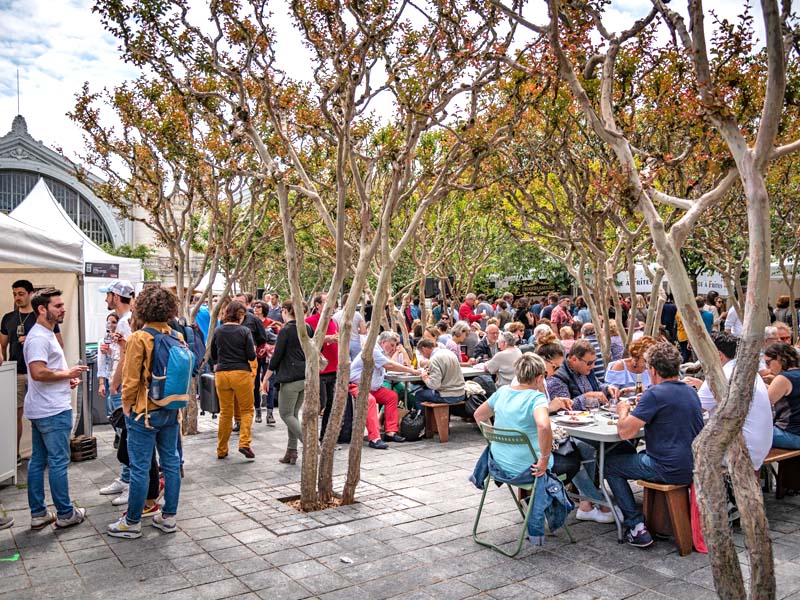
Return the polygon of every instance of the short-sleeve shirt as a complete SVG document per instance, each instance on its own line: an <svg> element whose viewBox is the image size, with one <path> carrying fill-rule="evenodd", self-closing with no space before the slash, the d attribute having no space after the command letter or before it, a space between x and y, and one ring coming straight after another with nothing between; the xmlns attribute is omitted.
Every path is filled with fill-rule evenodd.
<svg viewBox="0 0 800 600"><path fill-rule="evenodd" d="M700 401L696 391L691 387L679 381L665 381L646 390L642 396L640 401L630 414L645 422L646 453L655 463L665 483L676 484L690 484L692 480L693 465L692 442L703 427L703 421Z"/></svg>
<svg viewBox="0 0 800 600"><path fill-rule="evenodd" d="M24 415L28 420L46 418L71 409L71 396L69 380L61 380L54 382L40 382L28 377L28 389L24 403ZM27 365L33 362L44 362L47 369L54 370L67 370L67 362L63 351L53 331L37 323L31 330L24 343L24 359Z"/></svg>
<svg viewBox="0 0 800 600"><path fill-rule="evenodd" d="M375 365L370 384L370 391L378 390L382 385L384 380L385 372L384 366L388 362L389 358L385 355L377 343L373 350L373 357ZM358 384L362 374L364 365L363 360L363 351L356 356L356 358L351 362L349 383Z"/></svg>
<svg viewBox="0 0 800 600"><path fill-rule="evenodd" d="M527 435L535 451L540 452L537 426L534 419L534 410L539 407L548 408L547 396L542 392L535 390L514 390L509 385L499 389L489 398L488 402L495 414L494 426L521 430ZM499 443L492 443L491 449L493 458L506 473L514 476L528 470L534 462L534 458L526 445L511 445ZM552 454L549 461L548 468L552 467L553 459Z"/></svg>
<svg viewBox="0 0 800 600"><path fill-rule="evenodd" d="M27 369L23 351L24 341L21 345L18 339L17 330L18 326L23 325L26 337L37 322L35 312L21 313L16 309L4 315L0 324L0 333L8 337L8 352L6 358L9 361L16 361L17 374L27 374ZM61 332L57 323L54 330L56 334Z"/></svg>
<svg viewBox="0 0 800 600"><path fill-rule="evenodd" d="M324 343L320 353L327 359L328 363L325 368L321 373L332 373L336 372L338 365L338 343ZM315 331L319 323L321 317L320 313L315 313L305 319L306 324L310 325ZM332 317L327 324L326 335L336 335L338 331L337 323Z"/></svg>

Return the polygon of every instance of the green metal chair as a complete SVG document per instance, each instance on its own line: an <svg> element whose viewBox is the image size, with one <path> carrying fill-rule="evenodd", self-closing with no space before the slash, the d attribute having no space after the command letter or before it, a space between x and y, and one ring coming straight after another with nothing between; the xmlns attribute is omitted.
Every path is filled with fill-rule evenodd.
<svg viewBox="0 0 800 600"><path fill-rule="evenodd" d="M523 519L515 550L511 553L484 539L478 537L477 531L488 490L493 479L490 472L485 481L482 495L473 527L472 537L476 543L493 549L508 557L515 557L521 550L527 531L527 527L534 502L535 484L513 485L506 482L500 482L507 486L516 505ZM522 431L514 429L495 427L485 423L480 423L479 427L490 448L493 442L515 445L527 445L533 457L534 462L538 461L537 455L527 435ZM531 492L525 509L514 491L514 487ZM576 543L566 523L564 523L564 528L571 543ZM567 477L559 475L559 479L563 482Z"/></svg>

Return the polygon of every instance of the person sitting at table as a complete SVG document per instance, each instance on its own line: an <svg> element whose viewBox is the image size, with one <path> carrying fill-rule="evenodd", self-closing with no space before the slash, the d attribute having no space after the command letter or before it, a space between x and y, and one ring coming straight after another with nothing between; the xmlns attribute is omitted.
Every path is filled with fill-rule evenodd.
<svg viewBox="0 0 800 600"><path fill-rule="evenodd" d="M624 440L635 438L644 426L646 451L636 454L609 454L606 458L605 477L624 516L624 523L628 530L626 538L630 545L643 548L651 545L654 541L645 526L643 516L636 504L628 479L639 479L666 484L687 485L692 483L693 464L692 443L704 425L700 401L696 391L679 380L680 352L670 343L658 343L649 348L645 356L652 385L642 396L633 411L625 399L618 404L618 436Z"/></svg>
<svg viewBox="0 0 800 600"><path fill-rule="evenodd" d="M772 446L787 449L800 449L800 366L796 349L788 343L782 342L774 342L767 347L764 353L766 365L776 375L768 387L769 400L774 408L775 417L772 438Z"/></svg>
<svg viewBox="0 0 800 600"><path fill-rule="evenodd" d="M602 494L594 483L597 451L595 447L585 441L570 437L570 442L579 451L582 469L573 477L573 482L582 496L589 499L580 501L576 515L577 520L590 520L601 523L613 523L614 519L610 508L603 506L594 506L592 501L601 502L603 498ZM539 338L539 344L534 352L545 361L545 390L547 393L547 382L563 364L564 358L564 350L551 329ZM573 406L572 399L565 397L554 397L548 396L550 414L556 413L561 410L570 410ZM561 447L554 452L558 453Z"/></svg>
<svg viewBox="0 0 800 600"><path fill-rule="evenodd" d="M515 383L501 388L474 411L475 422L490 424L493 416L495 427L519 430L526 434L531 445L537 452L537 456L531 455L531 450L526 444L516 445L495 442L491 443L490 468L494 465L502 471L497 475L520 484L529 484L549 471L556 475L566 475L568 482L580 470L580 454L576 451L566 454L552 453L553 438L544 383L545 373L545 362L536 354L526 353L517 361L515 371ZM485 456L482 456L473 474L474 484L481 476L479 467ZM528 530L531 537L542 525L529 522Z"/></svg>
<svg viewBox="0 0 800 600"><path fill-rule="evenodd" d="M498 342L500 335L500 330L498 326L494 324L489 324L486 328L486 334L476 346L473 351L472 357L479 361L489 360L499 351L498 346Z"/></svg>
<svg viewBox="0 0 800 600"><path fill-rule="evenodd" d="M415 391L414 396L418 407L420 402L446 403L451 404L465 400L465 383L460 363L452 352L440 351L434 353L435 345L433 341L423 338L418 345L418 349L424 359L429 361L428 371L422 375L422 381L426 385Z"/></svg>
<svg viewBox="0 0 800 600"><path fill-rule="evenodd" d="M506 330L517 335L519 340L518 344L524 343L525 337L525 328L523 324L519 322L515 321L510 323L506 326Z"/></svg>
<svg viewBox="0 0 800 600"><path fill-rule="evenodd" d="M583 410L604 404L609 397L619 398L620 390L616 386L608 384L600 384L595 376L593 371L596 357L594 348L590 342L585 340L578 340L573 345L564 362L554 375L547 382L547 388L551 397L568 397L572 399L574 410Z"/></svg>
<svg viewBox="0 0 800 600"><path fill-rule="evenodd" d="M772 445L772 431L773 425L772 410L766 385L760 377L755 377L753 399L741 430L755 471L760 469ZM736 354L739 339L727 333L716 333L711 337L718 351L723 371L729 382L731 378L736 364ZM717 401L707 382L687 376L682 381L697 389L702 408L712 417L717 407Z"/></svg>
<svg viewBox="0 0 800 600"><path fill-rule="evenodd" d="M571 348L575 341L574 337L575 333L573 329L569 324L565 326L561 327L559 334L560 334L561 343L567 353Z"/></svg>
<svg viewBox="0 0 800 600"><path fill-rule="evenodd" d="M398 434L398 397L395 392L383 386L386 369L417 375L422 374L418 369L395 362L389 358L396 351L400 338L397 333L390 331L383 331L378 338L378 342L373 351L374 368L370 382L366 427L368 431L369 447L377 449L384 449L388 448L386 441L401 443L406 439ZM359 393L359 385L364 366L363 349L350 365L349 390L354 399ZM384 422L385 434L381 440L377 404L384 406Z"/></svg>
<svg viewBox="0 0 800 600"><path fill-rule="evenodd" d="M474 358L467 358L466 352L462 352L462 345L466 345L466 341L470 331L470 325L465 321L457 321L450 330L450 339L447 343L447 348L453 352L457 357L461 365L466 366L474 365L476 361Z"/></svg>
<svg viewBox="0 0 800 600"><path fill-rule="evenodd" d="M646 351L657 342L651 336L644 336L630 343L628 352L630 356L610 363L605 374L605 382L620 387L623 393L630 393L634 392L638 381L641 381L643 389L649 388L651 383L644 356Z"/></svg>
<svg viewBox="0 0 800 600"><path fill-rule="evenodd" d="M509 332L503 332L499 339L499 351L486 364L486 371L491 374L496 376L496 384L498 388L511 383L514 377L515 369L515 364L522 355L521 351L517 346L517 336Z"/></svg>

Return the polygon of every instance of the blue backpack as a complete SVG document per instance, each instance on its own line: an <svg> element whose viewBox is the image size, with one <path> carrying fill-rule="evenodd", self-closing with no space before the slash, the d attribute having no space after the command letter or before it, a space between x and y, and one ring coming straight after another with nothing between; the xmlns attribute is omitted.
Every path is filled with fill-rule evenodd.
<svg viewBox="0 0 800 600"><path fill-rule="evenodd" d="M190 396L191 385L195 363L195 358L193 352L183 340L180 334L173 329L168 335L151 328L145 328L142 330L153 336L154 342L151 364L151 382L149 388L149 399L159 406L168 410L177 410L186 406Z"/></svg>

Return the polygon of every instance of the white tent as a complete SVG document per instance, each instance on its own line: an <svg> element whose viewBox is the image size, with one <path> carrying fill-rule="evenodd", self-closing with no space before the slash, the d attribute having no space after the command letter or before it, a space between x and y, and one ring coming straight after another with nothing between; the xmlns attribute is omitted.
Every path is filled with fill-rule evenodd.
<svg viewBox="0 0 800 600"><path fill-rule="evenodd" d="M212 294L221 294L225 289L227 281L224 275L218 272L215 276L212 284L211 291ZM195 288L197 290L205 290L208 285L210 277L210 272L207 272L203 277Z"/></svg>
<svg viewBox="0 0 800 600"><path fill-rule="evenodd" d="M85 360L83 329L83 307L82 303L83 267L81 244L51 235L0 213L0 315L14 310L11 289L12 283L20 278L30 280L35 288L54 287L61 290L67 311L65 320L61 327L67 361L72 366L80 359ZM10 394L11 390L0 385L0 399L4 403L15 403L15 398L6 398L4 394ZM22 453L30 448L30 436L27 430L23 437ZM81 386L84 393L81 405L86 406L86 386Z"/></svg>
<svg viewBox="0 0 800 600"><path fill-rule="evenodd" d="M52 194L43 179L40 179L25 199L10 215L17 220L50 233L55 236L68 239L82 244L85 281L86 338L88 342L97 342L105 333L105 320L108 313L104 295L98 290L116 278L128 280L135 286L143 281L141 260L113 255L106 252L95 243L75 224ZM97 276L92 274L106 271L111 267L111 276Z"/></svg>

